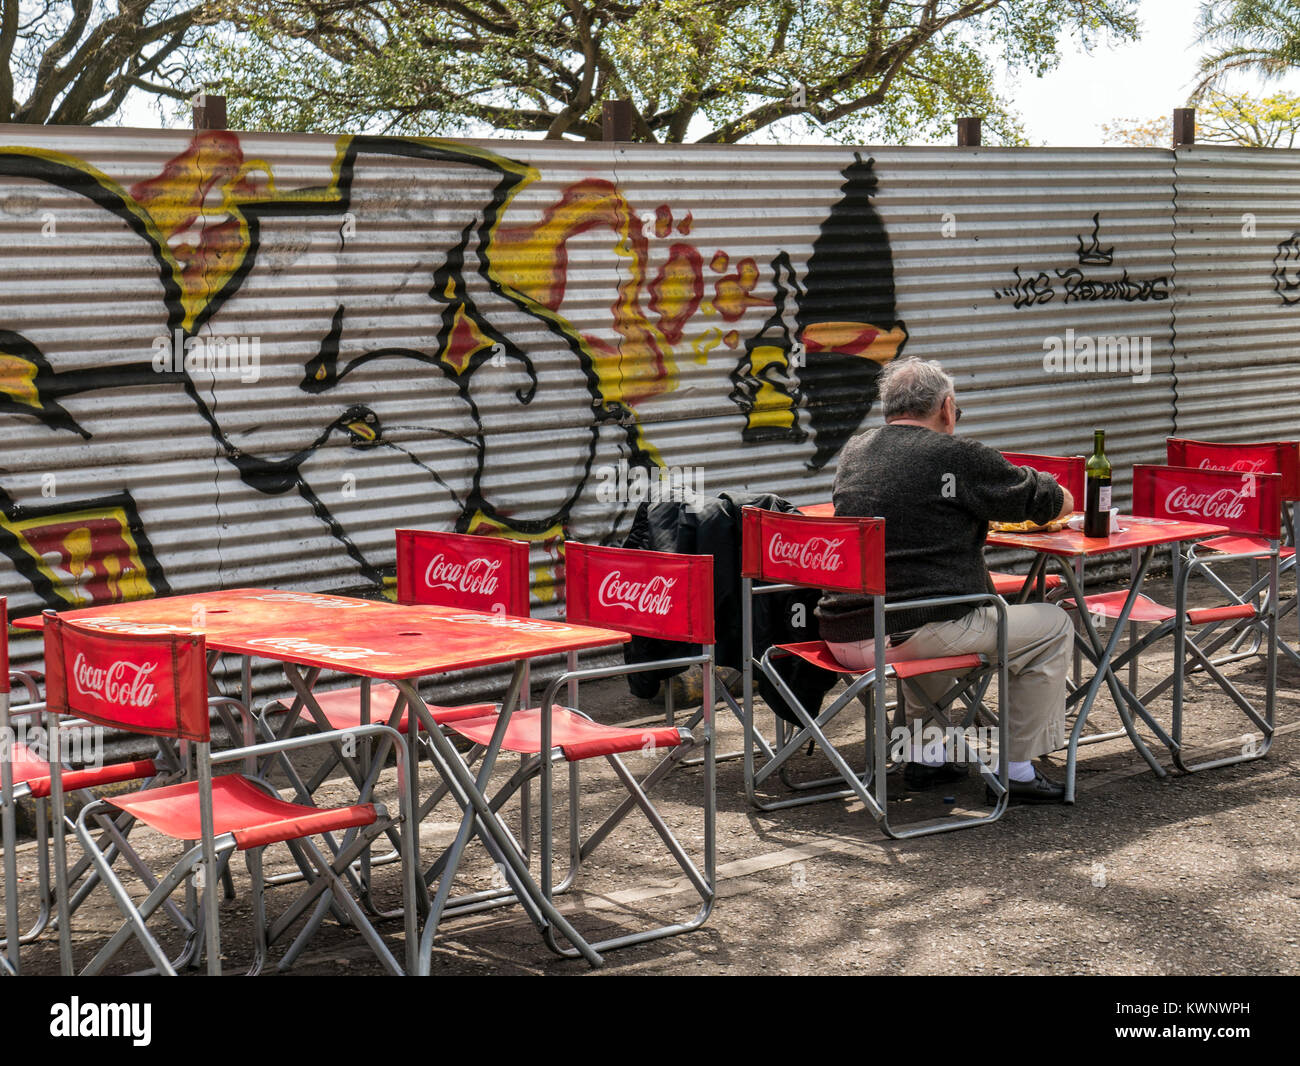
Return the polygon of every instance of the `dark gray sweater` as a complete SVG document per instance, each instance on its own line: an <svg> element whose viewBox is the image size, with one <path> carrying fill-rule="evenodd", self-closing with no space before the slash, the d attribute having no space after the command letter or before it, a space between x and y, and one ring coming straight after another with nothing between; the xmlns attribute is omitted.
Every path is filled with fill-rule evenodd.
<svg viewBox="0 0 1300 1066"><path fill-rule="evenodd" d="M989 521L1046 523L1058 515L1065 499L1059 485L1051 476L1011 464L997 451L969 439L941 434L920 426L887 425L854 437L842 451L833 487L835 514L885 518L887 603L940 596L988 593L991 587L983 552ZM873 637L871 599L849 593L825 592L817 608L821 639L843 644ZM926 623L957 618L973 609L968 605L892 611L886 616L888 633L908 632Z"/></svg>

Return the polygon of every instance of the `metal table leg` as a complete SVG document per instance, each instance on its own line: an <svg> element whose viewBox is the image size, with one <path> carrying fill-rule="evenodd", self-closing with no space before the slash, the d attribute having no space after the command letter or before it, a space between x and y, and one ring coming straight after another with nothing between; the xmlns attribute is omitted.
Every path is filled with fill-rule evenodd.
<svg viewBox="0 0 1300 1066"><path fill-rule="evenodd" d="M1124 694L1124 688L1115 676L1111 663L1121 635L1140 593L1142 584L1154 553L1154 547L1147 547L1137 573L1109 640L1103 645L1087 611L1083 592L1072 566L1062 566L1062 571L1077 605L1077 612L1093 655L1097 656L1097 671L1086 690L1076 690L1068 699L1073 700L1083 691L1084 695L1067 745L1066 788L1065 802L1075 802L1077 752L1080 736L1092 706L1104 683L1109 685L1125 730L1135 748L1159 778L1166 776L1166 771L1158 763L1138 734Z"/></svg>
<svg viewBox="0 0 1300 1066"><path fill-rule="evenodd" d="M431 743L437 768L452 789L453 797L466 813L457 840L462 851L472 828L485 842L490 840L496 853L504 862L502 871L535 923L544 931L549 924L572 944L592 966L600 966L604 961L545 897L512 842L508 831L501 825L484 792L449 740L437 727L418 693L410 682L402 681L396 683L410 701L410 706L424 724ZM486 782L498 753L508 720L517 707L524 667L523 662L516 664L492 741L484 755L479 777ZM431 970L431 949L438 916L432 909L421 939L418 972L426 976ZM442 875L448 886L454 878L461 858L458 853L453 861L448 861Z"/></svg>

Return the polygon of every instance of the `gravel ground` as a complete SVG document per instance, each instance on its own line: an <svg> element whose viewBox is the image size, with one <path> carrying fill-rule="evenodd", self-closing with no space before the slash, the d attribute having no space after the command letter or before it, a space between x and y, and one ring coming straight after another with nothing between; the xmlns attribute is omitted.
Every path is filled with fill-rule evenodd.
<svg viewBox="0 0 1300 1066"><path fill-rule="evenodd" d="M1300 777L1300 670L1280 660L1276 741L1266 759L1200 774L1155 777L1124 738L1081 748L1077 805L1012 808L997 825L899 843L884 838L858 802L835 801L767 814L746 802L738 759L718 766L719 900L707 924L697 932L609 953L602 970L552 956L518 906L447 920L434 945L435 974L1107 974L1116 975L1295 974L1300 972L1300 865L1295 828ZM694 914L693 895L644 819L635 812L586 865L564 909L583 931L625 930ZM1186 727L1191 746L1239 751L1248 723L1210 681L1190 683ZM327 922L293 972L304 974L373 974L381 971L355 932ZM657 790L666 819L699 854L702 771L688 768L674 774ZM614 681L585 688L581 705L602 720L642 722L661 712ZM235 864L236 900L222 901L224 964L233 972L248 966L246 869ZM106 893L100 888L74 917L74 954L82 965L120 921ZM583 815L612 807L619 784L602 760L583 767ZM942 795L906 793L895 775L891 811L899 822L950 810ZM423 823L421 845L428 862L454 834L456 811L446 804ZM490 887L495 870L477 845L470 848L457 888ZM49 937L23 951L25 969L36 974L57 972L57 944ZM1246 661L1227 670L1249 696L1262 698L1262 662ZM862 758L861 723L844 714L833 732L847 753ZM738 748L741 727L729 712L719 709L720 752ZM980 808L983 788L974 778L947 793L958 807ZM141 829L132 838L151 861L174 853L163 839ZM396 866L376 871L379 902L396 901ZM1142 678L1149 684L1169 670L1167 653L1143 659ZM1118 720L1104 696L1089 726L1112 729ZM332 779L318 795L340 803L356 794ZM401 958L401 923L388 920L379 928ZM19 848L24 884L35 875L34 845ZM145 964L134 949L116 959L114 973ZM287 851L268 850L268 871L288 867ZM1169 595L1168 580L1152 579L1148 590L1162 601ZM1062 756L1042 760L1048 776L1062 777ZM285 886L269 895L272 913L293 894ZM384 774L380 792L394 803L395 773ZM826 764L816 755L800 761L818 774ZM629 763L637 771L653 764L636 754ZM1155 704L1159 719L1168 721L1168 700ZM437 778L426 765L421 780L431 788ZM1293 615L1283 631L1295 637Z"/></svg>

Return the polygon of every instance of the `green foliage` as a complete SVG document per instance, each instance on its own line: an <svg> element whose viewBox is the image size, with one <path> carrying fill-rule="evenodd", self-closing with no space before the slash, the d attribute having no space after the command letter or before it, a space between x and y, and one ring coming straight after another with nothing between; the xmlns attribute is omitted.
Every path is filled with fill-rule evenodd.
<svg viewBox="0 0 1300 1066"><path fill-rule="evenodd" d="M1282 92L1260 99L1243 94L1231 95L1210 92L1206 94L1197 111L1197 142L1232 144L1252 147L1293 148L1300 124L1300 96Z"/></svg>
<svg viewBox="0 0 1300 1066"><path fill-rule="evenodd" d="M224 86L236 128L337 132L364 129L420 135L510 134L599 139L603 102L628 97L636 104L638 140L735 142L771 130L793 138L817 130L846 141L950 140L956 115L983 114L990 141L1023 142L1011 104L998 94L994 77L999 67L1040 76L1059 62L1059 40L1070 35L1087 46L1136 38L1135 0L799 0L650 0L644 3L562 0L213 0L224 29L209 36L204 55L205 78Z"/></svg>
<svg viewBox="0 0 1300 1066"><path fill-rule="evenodd" d="M47 124L92 124L113 119L130 93L140 91L182 100L194 91L186 60L200 32L201 0L25 0L0 0L0 122Z"/></svg>
<svg viewBox="0 0 1300 1066"><path fill-rule="evenodd" d="M1172 145L1172 115L1162 117L1143 119L1130 117L1122 118L1101 125L1103 143L1135 147L1162 148L1169 149Z"/></svg>
<svg viewBox="0 0 1300 1066"><path fill-rule="evenodd" d="M1293 148L1300 126L1300 95L1281 92L1260 99L1246 94L1223 94L1211 90L1204 93L1196 109L1197 143L1212 143L1261 148ZM1172 116L1145 120L1130 118L1102 125L1105 142L1135 146L1169 148L1172 141Z"/></svg>
<svg viewBox="0 0 1300 1066"><path fill-rule="evenodd" d="M1192 95L1197 99L1230 72L1252 72L1268 78L1275 78L1300 67L1300 5L1291 0L1209 0L1202 4L1198 20L1198 42L1209 49L1200 62L1201 78Z"/></svg>

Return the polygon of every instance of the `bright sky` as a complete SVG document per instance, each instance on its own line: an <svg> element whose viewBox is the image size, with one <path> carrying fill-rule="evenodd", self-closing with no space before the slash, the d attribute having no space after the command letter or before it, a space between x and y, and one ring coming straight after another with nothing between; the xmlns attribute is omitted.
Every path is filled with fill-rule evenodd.
<svg viewBox="0 0 1300 1066"><path fill-rule="evenodd" d="M1139 10L1143 28L1141 40L1118 47L1099 47L1089 55L1074 41L1061 42L1062 59L1058 69L1039 80L1028 76L1008 86L1009 95L1020 113L1030 144L1054 146L1093 146L1103 143L1100 124L1122 118L1171 117L1173 108L1183 106L1195 80L1201 48L1194 46L1194 26L1200 0L1142 0ZM1251 76L1224 83L1226 88L1265 95L1281 90L1300 92L1300 77L1265 83Z"/></svg>
<svg viewBox="0 0 1300 1066"><path fill-rule="evenodd" d="M1093 146L1103 144L1101 124L1124 118L1148 119L1171 115L1173 108L1183 106L1195 79L1200 49L1194 45L1194 24L1201 0L1141 0L1139 11L1144 26L1141 40L1118 47L1100 45L1090 55L1074 40L1063 41L1060 67L1040 80L1025 76L1004 86L1020 115L1030 144L1053 146ZM1225 83L1225 88L1262 95L1281 90L1300 92L1300 74L1267 83L1249 75ZM140 99L129 101L120 118L120 125L156 128L162 124L155 106ZM789 134L772 128L769 137L780 142ZM166 126L188 126L188 121L169 120Z"/></svg>

